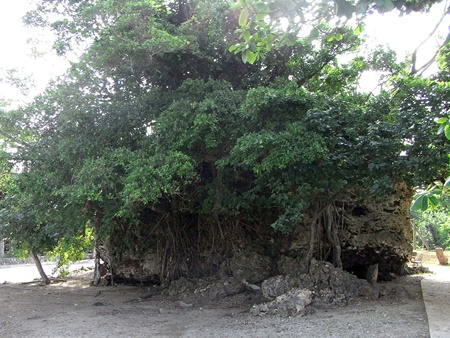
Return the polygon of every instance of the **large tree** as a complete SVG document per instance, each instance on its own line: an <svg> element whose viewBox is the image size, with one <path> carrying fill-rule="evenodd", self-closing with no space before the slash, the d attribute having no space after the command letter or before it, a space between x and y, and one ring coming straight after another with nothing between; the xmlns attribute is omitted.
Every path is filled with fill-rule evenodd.
<svg viewBox="0 0 450 338"><path fill-rule="evenodd" d="M79 235L87 225L94 229L98 247L106 247L102 257L113 271L123 255L140 257L153 247L162 253L160 279L196 274L195 265L205 253L224 255L233 248L253 242L268 251L276 249L277 243L258 243L263 234L274 230L289 232L308 218L310 243L305 260L305 270L317 251L313 240L323 228L336 266L341 266L334 202L349 195L381 198L390 194L398 182L406 182L411 186L430 177L444 177L448 144L432 136L433 118L440 106L427 100L437 94L447 103L446 86L437 80L425 80L405 73L405 64L397 64L391 51L378 50L367 59L359 57L343 65L336 61L337 56L357 50L360 40L351 29L339 28L339 38L319 37L320 43L304 38L267 52L265 57L252 65L242 63L239 57L226 50L240 38L233 32L239 27L239 13L229 7L228 1L42 1L39 8L28 16L29 23L49 23L59 35L55 47L62 53L80 43L85 50L80 59L63 78L56 81L30 105L14 112L22 125L10 124L6 113L1 129L3 133L24 141L9 163L21 163L17 196L38 210L30 216L38 220L40 233L58 233L67 238ZM369 69L382 70L393 85L375 96L357 92L357 84L361 73ZM442 91L430 90L430 84L436 85Z"/></svg>

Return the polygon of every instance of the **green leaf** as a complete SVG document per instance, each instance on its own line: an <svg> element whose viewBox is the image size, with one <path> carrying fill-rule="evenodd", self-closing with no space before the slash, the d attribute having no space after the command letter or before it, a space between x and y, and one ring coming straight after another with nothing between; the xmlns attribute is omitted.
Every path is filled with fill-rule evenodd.
<svg viewBox="0 0 450 338"><path fill-rule="evenodd" d="M410 210L413 211L422 211L421 208L421 201L422 203L421 199L419 203L419 199L415 199L411 205Z"/></svg>
<svg viewBox="0 0 450 338"><path fill-rule="evenodd" d="M447 122L448 120L448 118L446 117L442 117L440 118L435 118L434 121L439 124L442 124Z"/></svg>
<svg viewBox="0 0 450 338"><path fill-rule="evenodd" d="M245 63L249 62L248 61L248 54L249 50L246 50L242 51L242 61Z"/></svg>
<svg viewBox="0 0 450 338"><path fill-rule="evenodd" d="M345 0L335 0L335 7L336 5L335 11L337 16L340 17L345 17L349 19L350 19L355 11L356 10L354 5L349 1Z"/></svg>
<svg viewBox="0 0 450 338"><path fill-rule="evenodd" d="M423 196L422 199L422 203L421 207L423 211L424 209L424 211L428 209L429 205L428 200L429 200L428 196Z"/></svg>
<svg viewBox="0 0 450 338"><path fill-rule="evenodd" d="M442 193L442 190L440 189L433 189L432 192L434 196L439 195L443 194Z"/></svg>
<svg viewBox="0 0 450 338"><path fill-rule="evenodd" d="M450 125L448 124L446 124L444 128L444 134L446 138L450 140Z"/></svg>
<svg viewBox="0 0 450 338"><path fill-rule="evenodd" d="M257 59L257 53L255 53L250 50L248 50L247 62L251 64L253 64Z"/></svg>
<svg viewBox="0 0 450 338"><path fill-rule="evenodd" d="M241 0L238 1L230 6L230 8L231 10L235 10L243 7L244 6L244 2Z"/></svg>
<svg viewBox="0 0 450 338"><path fill-rule="evenodd" d="M310 36L310 38L314 39L318 37L319 37L320 33L320 31L316 28L318 27L314 27L311 31Z"/></svg>
<svg viewBox="0 0 450 338"><path fill-rule="evenodd" d="M360 29L360 31L361 33L365 31L365 28L363 23L359 23L358 25Z"/></svg>
<svg viewBox="0 0 450 338"><path fill-rule="evenodd" d="M257 34L258 38L263 39L266 37L266 32L262 30L259 30Z"/></svg>
<svg viewBox="0 0 450 338"><path fill-rule="evenodd" d="M430 196L428 200L429 204L432 204L430 205L434 207L437 206L439 204L439 200L435 195L431 195L433 196Z"/></svg>
<svg viewBox="0 0 450 338"><path fill-rule="evenodd" d="M265 19L267 15L267 14L262 13L258 13L256 16L256 20L261 21Z"/></svg>
<svg viewBox="0 0 450 338"><path fill-rule="evenodd" d="M238 45L233 45L229 47L228 51L231 52L236 52L239 47Z"/></svg>
<svg viewBox="0 0 450 338"><path fill-rule="evenodd" d="M243 37L246 42L247 42L249 41L251 37L251 33L249 31L245 31L243 34Z"/></svg>
<svg viewBox="0 0 450 338"><path fill-rule="evenodd" d="M358 1L356 5L356 14L359 15L364 15L368 9L371 3L370 1L366 0L360 0L362 1Z"/></svg>
<svg viewBox="0 0 450 338"><path fill-rule="evenodd" d="M239 17L239 21L238 22L241 27L246 25L248 20L248 12L246 8L244 8L241 12Z"/></svg>
<svg viewBox="0 0 450 338"><path fill-rule="evenodd" d="M335 36L336 41L341 41L343 39L343 35L339 33L336 33Z"/></svg>
<svg viewBox="0 0 450 338"><path fill-rule="evenodd" d="M362 23L358 23L358 25L353 29L353 33L356 35L360 35L365 30L363 25Z"/></svg>
<svg viewBox="0 0 450 338"><path fill-rule="evenodd" d="M423 202L425 201L423 200L427 200L426 196L422 194L414 200L410 208L411 211L423 211L427 210L428 206L428 205L427 201Z"/></svg>

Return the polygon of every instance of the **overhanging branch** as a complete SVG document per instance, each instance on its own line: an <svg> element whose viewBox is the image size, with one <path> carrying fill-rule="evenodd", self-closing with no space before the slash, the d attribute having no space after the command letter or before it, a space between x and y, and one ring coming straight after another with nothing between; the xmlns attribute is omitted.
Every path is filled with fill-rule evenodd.
<svg viewBox="0 0 450 338"><path fill-rule="evenodd" d="M425 65L419 68L417 68L417 54L419 49L431 38L432 38L442 23L448 11L448 0L447 0L445 6L446 10L443 13L437 24L436 24L434 28L429 34L416 48L412 54L412 62L410 74L411 75L417 74L420 70L422 73L433 63L434 59L438 52L435 53L432 60L428 61ZM448 36L446 40L445 40L444 44L448 42L449 37Z"/></svg>

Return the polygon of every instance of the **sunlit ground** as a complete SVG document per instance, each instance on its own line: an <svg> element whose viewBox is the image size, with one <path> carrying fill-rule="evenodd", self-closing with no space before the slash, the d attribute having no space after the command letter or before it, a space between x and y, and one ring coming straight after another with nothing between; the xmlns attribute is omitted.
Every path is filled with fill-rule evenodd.
<svg viewBox="0 0 450 338"><path fill-rule="evenodd" d="M6 282L13 283L20 283L33 281L36 278L40 278L38 271L35 265L31 264L22 264L18 265L8 265L4 266L0 265L0 285ZM82 266L86 268L94 266L94 260L86 260L79 262L70 265L70 271L81 269ZM57 272L54 274L52 273L55 267L55 263L43 263L43 268L47 275L57 277Z"/></svg>

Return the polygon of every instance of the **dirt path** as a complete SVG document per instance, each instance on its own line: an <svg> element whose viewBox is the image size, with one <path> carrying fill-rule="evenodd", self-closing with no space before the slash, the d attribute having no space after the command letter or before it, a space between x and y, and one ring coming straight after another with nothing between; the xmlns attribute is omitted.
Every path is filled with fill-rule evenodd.
<svg viewBox="0 0 450 338"><path fill-rule="evenodd" d="M430 269L433 273L426 276L421 282L424 301L429 322L430 334L431 338L446 338L450 337L450 323L448 317L448 311L450 304L450 266L431 266Z"/></svg>
<svg viewBox="0 0 450 338"><path fill-rule="evenodd" d="M191 303L186 299L180 300L173 297L161 297L155 289L119 286L115 287L90 287L85 274L66 281L46 286L40 286L36 284L10 284L0 285L0 303L2 307L0 319L0 337L170 337L378 337L429 337L428 324L420 286L421 277L415 276L402 277L391 282L378 284L382 295L378 300L355 298L349 306L331 309L319 309L305 317L282 318L274 316L255 317L248 313L252 300L252 294L240 294L234 297L228 297L218 303L206 305Z"/></svg>

